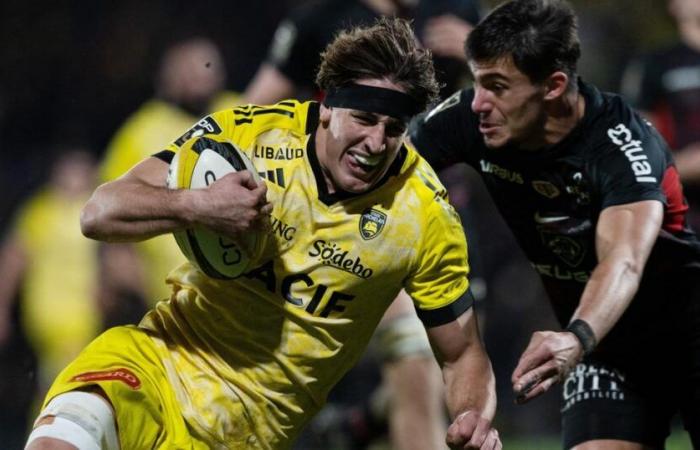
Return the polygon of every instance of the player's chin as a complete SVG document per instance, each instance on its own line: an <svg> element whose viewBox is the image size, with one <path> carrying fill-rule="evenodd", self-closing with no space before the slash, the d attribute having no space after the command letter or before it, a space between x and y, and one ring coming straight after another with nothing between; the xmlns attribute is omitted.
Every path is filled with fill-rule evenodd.
<svg viewBox="0 0 700 450"><path fill-rule="evenodd" d="M354 194L361 194L370 190L377 184L380 178L380 173L375 173L373 174L357 174L349 175L342 180L340 188L344 191Z"/></svg>

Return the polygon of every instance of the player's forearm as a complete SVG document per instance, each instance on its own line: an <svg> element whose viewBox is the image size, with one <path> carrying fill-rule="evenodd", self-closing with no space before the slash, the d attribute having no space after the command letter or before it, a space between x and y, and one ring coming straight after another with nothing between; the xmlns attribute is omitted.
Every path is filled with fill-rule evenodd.
<svg viewBox="0 0 700 450"><path fill-rule="evenodd" d="M493 419L496 409L495 377L488 357L481 343L471 343L458 359L452 362L444 362L442 368L444 381L446 386L446 402L451 419L464 412L470 411L476 413L489 420Z"/></svg>
<svg viewBox="0 0 700 450"><path fill-rule="evenodd" d="M595 333L596 342L600 342L608 333L618 321L628 307L638 288L644 265L629 259L611 257L601 262L594 271L584 290L579 306L573 315L572 320L578 319L585 320Z"/></svg>
<svg viewBox="0 0 700 450"><path fill-rule="evenodd" d="M85 237L108 242L131 242L144 240L159 235L182 229L193 223L193 197L197 192L190 190L173 190L163 187L152 186L144 183L119 180L99 187L85 206L81 214L81 228Z"/></svg>

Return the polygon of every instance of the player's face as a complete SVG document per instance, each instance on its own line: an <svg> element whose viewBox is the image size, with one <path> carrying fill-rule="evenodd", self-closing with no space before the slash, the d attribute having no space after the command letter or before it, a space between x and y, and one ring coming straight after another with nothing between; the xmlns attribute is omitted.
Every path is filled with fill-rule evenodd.
<svg viewBox="0 0 700 450"><path fill-rule="evenodd" d="M500 148L512 142L523 148L537 148L541 143L544 133L544 125L546 117L544 105L545 90L543 85L533 84L527 76L516 68L510 57L492 61L471 61L470 65L474 78L475 97L471 105L472 110L479 115L479 129L488 148Z"/></svg>
<svg viewBox="0 0 700 450"><path fill-rule="evenodd" d="M321 106L321 127L317 144L318 155L330 193L340 190L353 193L362 193L374 186L385 174L397 155L404 137L407 123L399 119L380 114L351 109ZM372 79L355 81L359 84L403 91L399 86L389 81Z"/></svg>

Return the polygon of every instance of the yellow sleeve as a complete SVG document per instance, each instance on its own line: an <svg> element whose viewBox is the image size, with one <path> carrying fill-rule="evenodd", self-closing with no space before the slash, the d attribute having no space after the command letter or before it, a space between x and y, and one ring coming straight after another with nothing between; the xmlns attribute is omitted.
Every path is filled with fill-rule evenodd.
<svg viewBox="0 0 700 450"><path fill-rule="evenodd" d="M437 196L427 210L423 228L423 233L416 269L405 285L406 291L412 298L416 306L419 318L428 326L434 326L446 323L454 319L471 305L471 297L463 295L469 287L468 276L469 271L467 241L458 214L446 199Z"/></svg>

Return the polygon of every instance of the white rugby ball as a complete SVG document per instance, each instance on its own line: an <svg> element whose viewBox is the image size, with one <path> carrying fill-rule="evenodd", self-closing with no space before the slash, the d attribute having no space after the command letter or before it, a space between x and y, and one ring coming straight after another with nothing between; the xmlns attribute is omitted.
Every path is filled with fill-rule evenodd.
<svg viewBox="0 0 700 450"><path fill-rule="evenodd" d="M266 239L266 233L251 231L237 237L235 241L200 226L172 233L178 245L188 260L208 276L219 279L232 279L241 275L251 268L262 252ZM262 182L252 163L243 152L230 142L222 141L219 136L205 135L192 138L183 144L171 162L167 179L167 186L172 189L196 189L205 188L225 175L236 171L247 170L252 174L257 182Z"/></svg>

